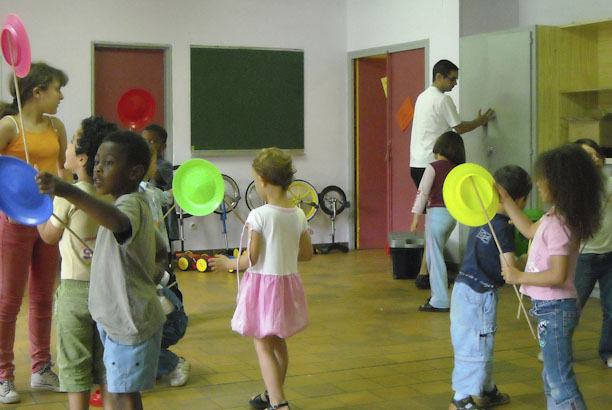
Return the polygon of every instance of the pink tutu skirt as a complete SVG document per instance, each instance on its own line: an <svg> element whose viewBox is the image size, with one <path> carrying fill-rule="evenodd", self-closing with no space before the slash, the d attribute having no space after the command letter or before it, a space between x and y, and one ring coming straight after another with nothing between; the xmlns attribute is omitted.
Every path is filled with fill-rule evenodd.
<svg viewBox="0 0 612 410"><path fill-rule="evenodd" d="M231 322L231 326L233 330L245 336L252 336L258 338L273 335L283 338L287 338L304 329L308 324L308 316L306 299L302 282L298 273L283 276L258 274L246 272L241 281L237 307Z"/></svg>

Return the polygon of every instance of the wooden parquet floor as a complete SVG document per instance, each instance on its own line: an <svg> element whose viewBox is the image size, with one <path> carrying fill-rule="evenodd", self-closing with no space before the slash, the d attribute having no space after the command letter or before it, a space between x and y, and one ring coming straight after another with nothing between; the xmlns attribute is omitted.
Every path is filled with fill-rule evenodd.
<svg viewBox="0 0 612 410"><path fill-rule="evenodd" d="M289 339L290 364L286 386L286 394L294 410L327 409L429 409L446 410L451 397L452 348L450 342L448 314L418 312L416 307L427 299L430 292L416 289L412 280L392 280L390 258L381 250L318 255L300 267L308 298L311 325L303 332ZM182 388L169 388L167 379L158 381L155 390L143 393L144 409L248 409L248 397L264 389L251 341L231 332L229 323L235 306L236 275L225 273L178 272L178 276L190 322L186 336L173 350L191 361L192 371L189 383ZM495 380L501 391L509 393L513 402L501 408L528 410L546 408L541 378L541 364L537 360L538 347L523 319L516 320L517 304L513 289L506 287L501 290L495 353ZM591 410L612 408L612 369L608 369L598 360L597 347L601 323L601 311L598 300L593 299L587 304L574 338L575 366L580 387ZM17 369L16 386L23 399L18 408L0 404L0 410L7 408L59 410L68 409L65 394L32 391L29 386L29 371L26 298L20 314L15 348ZM55 338L51 349L55 353Z"/></svg>

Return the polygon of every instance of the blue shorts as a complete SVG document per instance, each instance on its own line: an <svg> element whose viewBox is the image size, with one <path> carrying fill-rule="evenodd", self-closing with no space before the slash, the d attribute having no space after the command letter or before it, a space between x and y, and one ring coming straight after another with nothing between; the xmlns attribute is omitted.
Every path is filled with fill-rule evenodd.
<svg viewBox="0 0 612 410"><path fill-rule="evenodd" d="M119 343L111 339L100 325L97 325L104 348L103 362L106 368L106 374L108 386L108 391L112 393L132 393L152 389L155 384L156 374L161 343L162 332L162 328L148 339L136 345L130 345Z"/></svg>

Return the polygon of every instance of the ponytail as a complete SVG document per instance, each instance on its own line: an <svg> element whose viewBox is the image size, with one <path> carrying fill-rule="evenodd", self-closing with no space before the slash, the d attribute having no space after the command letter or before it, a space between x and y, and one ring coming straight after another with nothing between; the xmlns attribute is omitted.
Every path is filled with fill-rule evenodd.
<svg viewBox="0 0 612 410"><path fill-rule="evenodd" d="M9 103L2 101L0 101L0 118L2 118L8 115L16 115L18 112L17 102L18 101L14 100L14 103Z"/></svg>

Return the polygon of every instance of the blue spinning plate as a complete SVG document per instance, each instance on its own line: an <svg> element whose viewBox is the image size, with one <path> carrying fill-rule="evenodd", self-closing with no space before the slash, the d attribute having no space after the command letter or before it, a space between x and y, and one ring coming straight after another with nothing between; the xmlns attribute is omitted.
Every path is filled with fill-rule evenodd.
<svg viewBox="0 0 612 410"><path fill-rule="evenodd" d="M50 196L39 192L35 179L37 172L34 168L25 162L17 158L10 156L0 156L0 209L10 218L24 225L36 225L47 221L51 216L53 209L53 204Z"/></svg>

